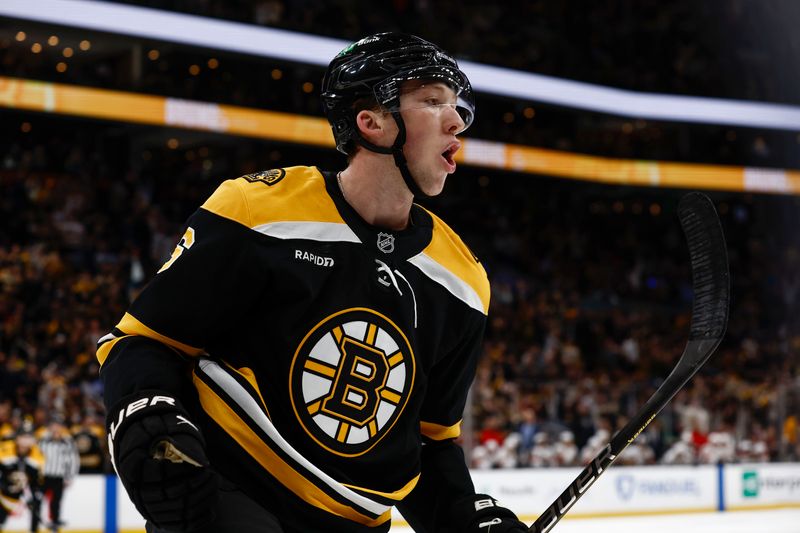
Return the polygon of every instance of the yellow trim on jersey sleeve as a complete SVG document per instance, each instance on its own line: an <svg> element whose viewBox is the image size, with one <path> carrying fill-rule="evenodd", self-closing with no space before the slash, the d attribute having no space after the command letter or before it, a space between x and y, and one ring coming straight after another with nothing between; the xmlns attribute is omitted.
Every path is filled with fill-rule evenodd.
<svg viewBox="0 0 800 533"><path fill-rule="evenodd" d="M335 500L288 464L277 454L241 419L238 414L207 385L195 375L192 380L198 392L201 404L205 412L232 438L269 473L277 479L289 490L306 502L330 514L346 518L357 523L372 527L376 527L391 520L391 509L374 519L359 512L354 509Z"/></svg>
<svg viewBox="0 0 800 533"><path fill-rule="evenodd" d="M203 349L191 346L170 338L155 331L145 325L129 313L126 313L116 327L128 335L137 335L153 339L178 350L188 355L195 356L205 353Z"/></svg>
<svg viewBox="0 0 800 533"><path fill-rule="evenodd" d="M297 167L284 168L286 175L272 186L260 180L250 181L245 177L224 181L201 208L244 225L250 228L276 222L310 221L319 222L344 223L332 200L326 191L324 177L316 167Z"/></svg>
<svg viewBox="0 0 800 533"><path fill-rule="evenodd" d="M4 494L0 494L0 504L9 514L13 514L17 509L20 503L21 499L12 497L8 495Z"/></svg>
<svg viewBox="0 0 800 533"><path fill-rule="evenodd" d="M119 341L133 335L124 335L105 342L101 345L99 347L96 352L96 357L102 368L102 366L113 348Z"/></svg>
<svg viewBox="0 0 800 533"><path fill-rule="evenodd" d="M440 219L433 214L429 212L433 220L433 229L431 243L422 251L427 255L472 288L478 295L483 305L484 313L488 313L490 297L490 287L487 275L483 267L456 233Z"/></svg>
<svg viewBox="0 0 800 533"><path fill-rule="evenodd" d="M373 494L397 501L401 501L414 489L420 478L420 473L399 490L391 492L383 492L347 484L343 484L351 489L361 492Z"/></svg>
<svg viewBox="0 0 800 533"><path fill-rule="evenodd" d="M439 441L454 438L456 438L461 435L461 425L462 421L458 421L455 425L447 426L426 422L420 422L420 430L423 435L433 440Z"/></svg>

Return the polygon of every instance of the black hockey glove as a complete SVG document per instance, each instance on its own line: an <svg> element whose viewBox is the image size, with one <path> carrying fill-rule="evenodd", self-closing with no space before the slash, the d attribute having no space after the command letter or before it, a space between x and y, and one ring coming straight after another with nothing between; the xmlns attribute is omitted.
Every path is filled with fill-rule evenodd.
<svg viewBox="0 0 800 533"><path fill-rule="evenodd" d="M214 519L217 499L218 475L209 468L204 439L199 430L190 420L187 413L172 394L161 391L150 390L140 392L122 399L108 414L108 430L109 448L115 468L125 489L139 512L157 527L176 532L193 531Z"/></svg>
<svg viewBox="0 0 800 533"><path fill-rule="evenodd" d="M452 508L452 515L457 523L457 527L454 531L466 533L527 533L529 529L525 524L518 520L515 514L509 509L499 506L497 500L488 495L480 494L475 494L456 502Z"/></svg>

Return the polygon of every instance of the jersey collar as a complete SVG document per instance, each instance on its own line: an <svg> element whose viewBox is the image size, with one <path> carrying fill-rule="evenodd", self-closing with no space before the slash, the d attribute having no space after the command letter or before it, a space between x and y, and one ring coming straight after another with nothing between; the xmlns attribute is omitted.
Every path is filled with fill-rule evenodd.
<svg viewBox="0 0 800 533"><path fill-rule="evenodd" d="M369 224L346 202L338 185L335 172L321 171L325 181L326 190L333 201L341 217L350 228L360 239L363 247L369 252L384 260L396 261L405 260L418 254L428 246L432 239L433 220L429 213L417 204L412 204L410 216L410 222L407 228L399 231L390 230Z"/></svg>

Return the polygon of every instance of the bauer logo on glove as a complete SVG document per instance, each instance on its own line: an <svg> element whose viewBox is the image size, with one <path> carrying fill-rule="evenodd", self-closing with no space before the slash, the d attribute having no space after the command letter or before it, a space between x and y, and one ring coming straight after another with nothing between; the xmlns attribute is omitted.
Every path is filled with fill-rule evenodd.
<svg viewBox="0 0 800 533"><path fill-rule="evenodd" d="M210 469L205 450L205 441L199 429L189 418L189 414L176 399L159 391L143 391L120 401L117 408L109 411L109 445L114 466L122 483L138 511L148 520L160 528L179 531L196 529L214 519L217 499L218 475Z"/></svg>

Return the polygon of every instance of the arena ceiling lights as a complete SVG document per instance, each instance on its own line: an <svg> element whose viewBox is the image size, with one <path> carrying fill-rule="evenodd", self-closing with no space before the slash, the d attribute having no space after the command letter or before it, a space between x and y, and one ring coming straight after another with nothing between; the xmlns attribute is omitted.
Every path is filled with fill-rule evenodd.
<svg viewBox="0 0 800 533"><path fill-rule="evenodd" d="M131 36L323 66L349 43L345 41L264 27L140 7L88 0L1 0L0 16L75 27ZM765 103L635 92L550 77L465 61L460 63L477 91L548 104L621 116L667 121L727 125L796 131L800 130L800 107Z"/></svg>

